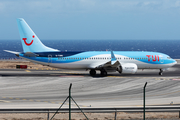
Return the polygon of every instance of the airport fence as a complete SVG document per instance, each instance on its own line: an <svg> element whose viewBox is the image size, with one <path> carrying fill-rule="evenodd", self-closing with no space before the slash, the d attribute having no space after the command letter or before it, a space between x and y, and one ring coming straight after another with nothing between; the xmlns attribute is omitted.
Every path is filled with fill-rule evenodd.
<svg viewBox="0 0 180 120"><path fill-rule="evenodd" d="M82 109L84 113L114 113L114 119L116 120L117 118L117 113L120 112L138 113L143 113L144 108L142 107L126 107L122 108L80 108ZM35 109L30 109L26 108L28 109L0 109L0 114L7 113L47 113L47 120L51 119L50 118L49 114L51 113L55 113L57 110L58 109L47 108L43 109L39 108ZM146 112L179 112L179 119L180 117L180 107L174 106L175 107L171 106L164 106L166 107L162 106L164 107L146 107ZM69 108L63 108L59 110L58 113L67 113L69 112ZM80 113L81 111L77 108L71 108L71 112L74 113Z"/></svg>

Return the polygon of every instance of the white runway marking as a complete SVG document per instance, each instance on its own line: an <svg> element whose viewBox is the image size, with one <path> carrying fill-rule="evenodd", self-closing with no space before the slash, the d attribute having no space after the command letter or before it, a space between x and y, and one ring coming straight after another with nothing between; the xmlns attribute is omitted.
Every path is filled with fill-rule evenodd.
<svg viewBox="0 0 180 120"><path fill-rule="evenodd" d="M9 103L10 103L10 101L2 100L0 100L0 102Z"/></svg>

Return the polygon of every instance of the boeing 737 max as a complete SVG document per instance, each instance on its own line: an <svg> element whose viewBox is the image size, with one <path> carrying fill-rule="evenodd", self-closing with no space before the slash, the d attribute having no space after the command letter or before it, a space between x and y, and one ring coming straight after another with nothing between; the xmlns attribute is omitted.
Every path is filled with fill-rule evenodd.
<svg viewBox="0 0 180 120"><path fill-rule="evenodd" d="M88 51L72 52L68 52L62 51L45 46L36 35L25 21L24 19L20 18L18 20L17 18L18 27L22 44L23 48L23 52L17 52L6 50L4 51L9 52L15 54L19 57L35 63L36 63L52 67L68 69L79 69L90 70L90 75L96 75L96 70L100 70L102 76L108 75L107 74L107 72L113 72L117 71L122 74L134 74L139 69L158 69L160 70L159 75L162 75L162 72L166 69L176 64L177 62L165 54L157 52L150 52L128 51Z"/></svg>

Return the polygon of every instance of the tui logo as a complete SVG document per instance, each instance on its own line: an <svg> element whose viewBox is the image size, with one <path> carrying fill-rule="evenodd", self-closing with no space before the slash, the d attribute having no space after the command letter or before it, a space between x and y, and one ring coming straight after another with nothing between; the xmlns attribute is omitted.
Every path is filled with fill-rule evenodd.
<svg viewBox="0 0 180 120"><path fill-rule="evenodd" d="M28 46L32 45L33 41L33 40L29 43L26 42L27 38L22 38L23 41L24 39L24 43ZM32 38L36 37L34 36L33 34Z"/></svg>
<svg viewBox="0 0 180 120"><path fill-rule="evenodd" d="M148 61L150 61L152 58L152 61L156 62L154 61L159 61L159 55L153 55L155 56L151 55L145 55L148 57Z"/></svg>

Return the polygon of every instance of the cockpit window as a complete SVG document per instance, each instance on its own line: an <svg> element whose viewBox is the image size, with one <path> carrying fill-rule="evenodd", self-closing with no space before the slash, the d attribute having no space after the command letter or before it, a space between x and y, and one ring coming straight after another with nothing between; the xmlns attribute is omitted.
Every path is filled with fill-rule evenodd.
<svg viewBox="0 0 180 120"><path fill-rule="evenodd" d="M171 59L171 57L167 57L167 59Z"/></svg>

